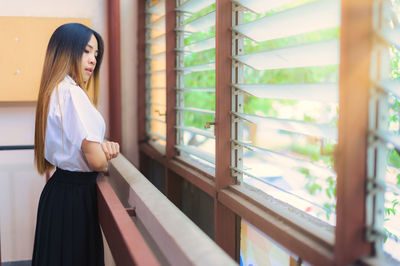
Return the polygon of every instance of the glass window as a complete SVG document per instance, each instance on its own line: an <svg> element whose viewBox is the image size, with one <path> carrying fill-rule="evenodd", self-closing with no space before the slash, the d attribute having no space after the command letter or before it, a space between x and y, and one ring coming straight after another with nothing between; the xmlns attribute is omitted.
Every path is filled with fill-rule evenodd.
<svg viewBox="0 0 400 266"><path fill-rule="evenodd" d="M286 1L238 0L232 4L237 15L232 27L234 43L233 56L232 117L233 123L232 139L233 173L239 180L292 205L332 225L335 225L336 187L336 174L333 168L333 152L337 142L338 98L339 33L340 17L340 1L336 0L306 1L284 0Z"/></svg>
<svg viewBox="0 0 400 266"><path fill-rule="evenodd" d="M400 263L400 143L400 71L399 66L400 52L400 42L398 37L400 17L400 2L396 0L374 1L374 29L379 41L374 43L371 61L371 77L373 85L371 91L369 119L369 127L370 131L368 154L367 224L369 240L374 241L377 255L385 254Z"/></svg>
<svg viewBox="0 0 400 266"><path fill-rule="evenodd" d="M240 246L240 266L261 265L282 266L301 265L301 261L299 258L295 259L296 258L291 257L289 252L278 245L273 241L268 238L265 234L249 223L245 220L241 218Z"/></svg>
<svg viewBox="0 0 400 266"><path fill-rule="evenodd" d="M165 4L164 0L146 0L146 7L146 77L146 133L151 143L156 143L166 146L166 58L165 19Z"/></svg>
<svg viewBox="0 0 400 266"><path fill-rule="evenodd" d="M177 10L177 26L176 30L177 38L177 110L177 147L181 157L199 162L203 165L213 169L215 164L215 140L213 123L215 119L215 0L189 0L187 1L178 1Z"/></svg>

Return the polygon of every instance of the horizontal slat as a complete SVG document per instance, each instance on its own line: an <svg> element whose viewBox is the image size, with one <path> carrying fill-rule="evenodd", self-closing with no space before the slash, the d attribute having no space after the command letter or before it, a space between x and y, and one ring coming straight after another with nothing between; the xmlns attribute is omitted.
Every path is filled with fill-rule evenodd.
<svg viewBox="0 0 400 266"><path fill-rule="evenodd" d="M212 63L204 64L189 66L186 67L176 68L177 71L182 71L186 73L196 72L205 71L214 70L215 68L215 64L213 61Z"/></svg>
<svg viewBox="0 0 400 266"><path fill-rule="evenodd" d="M280 1L274 0L233 0L232 2L236 3L255 13L257 13L261 14L266 12L266 11L274 9L285 5L294 2L299 1L297 0L278 0Z"/></svg>
<svg viewBox="0 0 400 266"><path fill-rule="evenodd" d="M144 89L149 90L166 90L166 88L164 87L147 87Z"/></svg>
<svg viewBox="0 0 400 266"><path fill-rule="evenodd" d="M182 26L176 29L179 31L194 32L202 32L214 25L215 25L215 11L213 11L209 13Z"/></svg>
<svg viewBox="0 0 400 266"><path fill-rule="evenodd" d="M161 17L155 21L147 25L146 28L148 28L154 30L165 30L165 15Z"/></svg>
<svg viewBox="0 0 400 266"><path fill-rule="evenodd" d="M314 202L315 198L313 198L310 194L309 198L311 199L308 199L304 197L304 193L302 193L302 196L296 194L283 188L276 185L271 182L269 182L268 178L264 178L256 176L241 169L235 168L237 167L232 167L232 170L235 172L243 174L247 176L258 180L266 184L292 196L295 197L296 200L302 200L310 204L323 210L326 208Z"/></svg>
<svg viewBox="0 0 400 266"><path fill-rule="evenodd" d="M395 183L390 182L386 181L385 184L385 191L388 192L398 194L400 194L400 187Z"/></svg>
<svg viewBox="0 0 400 266"><path fill-rule="evenodd" d="M294 8L269 16L244 24L233 27L233 30L257 42L259 42L301 34L339 26L340 22L340 5L338 0L321 0Z"/></svg>
<svg viewBox="0 0 400 266"><path fill-rule="evenodd" d="M312 174L314 173L316 177L323 179L331 176L335 177L336 175L333 170L323 166L304 160L292 157L286 154L284 154L271 150L262 148L236 140L230 140L235 144L257 153L264 156L267 161L278 166L290 169L307 168Z"/></svg>
<svg viewBox="0 0 400 266"><path fill-rule="evenodd" d="M215 0L189 0L187 1L186 1L181 5L177 7L177 10L180 11L192 13L196 13L201 10L209 6L214 3L215 3Z"/></svg>
<svg viewBox="0 0 400 266"><path fill-rule="evenodd" d="M184 88L182 89L176 89L177 91L182 92L196 92L194 91L203 92L215 92L215 88Z"/></svg>
<svg viewBox="0 0 400 266"><path fill-rule="evenodd" d="M165 51L160 53L150 55L150 57L149 58L153 60L166 60L166 53Z"/></svg>
<svg viewBox="0 0 400 266"><path fill-rule="evenodd" d="M149 101L146 102L147 105L151 105L163 107L166 107L166 103L160 103Z"/></svg>
<svg viewBox="0 0 400 266"><path fill-rule="evenodd" d="M156 37L157 38L152 38L146 41L146 43L152 44L155 45L165 45L166 43L165 34L162 34Z"/></svg>
<svg viewBox="0 0 400 266"><path fill-rule="evenodd" d="M177 130L186 131L193 133L197 135L199 135L204 136L208 138L215 139L213 132L196 128L195 127L191 127L177 126L176 128Z"/></svg>
<svg viewBox="0 0 400 266"><path fill-rule="evenodd" d="M395 149L400 150L400 136L398 135L394 135L393 133L386 131L375 131L377 132L373 132L373 134L384 142L392 144L395 148Z"/></svg>
<svg viewBox="0 0 400 266"><path fill-rule="evenodd" d="M166 71L160 70L162 71L152 71L151 73L147 72L144 73L147 75L152 75L154 79L160 79L158 78L162 79L160 78L164 79L166 75Z"/></svg>
<svg viewBox="0 0 400 266"><path fill-rule="evenodd" d="M395 80L383 80L378 82L378 86L387 92L390 93L394 94L394 96L399 97L400 97L400 82Z"/></svg>
<svg viewBox="0 0 400 266"><path fill-rule="evenodd" d="M331 40L322 42L308 44L286 48L278 49L271 51L261 52L238 56L234 57L234 59L258 70L277 69L287 68L306 67L319 66L334 65L338 64L339 58L339 44L338 40Z"/></svg>
<svg viewBox="0 0 400 266"><path fill-rule="evenodd" d="M298 83L294 84L233 84L234 87L256 97L262 98L283 99L303 100L307 100L332 103L338 102L338 85L335 83Z"/></svg>
<svg viewBox="0 0 400 266"><path fill-rule="evenodd" d="M215 164L215 156L212 154L204 151L200 149L193 146L189 146L178 145L174 146L179 150L184 152L195 156L210 163Z"/></svg>
<svg viewBox="0 0 400 266"><path fill-rule="evenodd" d="M149 120L156 121L162 123L164 123L165 125L166 121L158 118L150 117L146 116L146 118L149 122Z"/></svg>
<svg viewBox="0 0 400 266"><path fill-rule="evenodd" d="M337 128L333 126L327 125L322 125L300 121L294 120L284 119L280 119L268 117L259 116L233 112L235 116L242 119L255 124L261 124L268 127L273 129L284 130L289 132L298 133L309 136L320 138L327 138L337 140Z"/></svg>
<svg viewBox="0 0 400 266"><path fill-rule="evenodd" d="M163 140L166 141L166 136L161 135L157 133L152 132L148 132L147 134L152 137L155 137Z"/></svg>
<svg viewBox="0 0 400 266"><path fill-rule="evenodd" d="M165 73L166 69L164 69L166 68L152 71L146 71L146 73L144 74L149 75L155 75L163 73Z"/></svg>
<svg viewBox="0 0 400 266"><path fill-rule="evenodd" d="M185 111L199 113L213 115L215 115L215 111L202 109L197 108L183 107L176 107L176 110L181 111Z"/></svg>
<svg viewBox="0 0 400 266"><path fill-rule="evenodd" d="M159 14L157 15L165 14L165 4L164 0L159 0L156 4L150 7L146 10L147 13L154 14Z"/></svg>
<svg viewBox="0 0 400 266"><path fill-rule="evenodd" d="M397 50L400 50L400 27L397 27L393 29L385 29L381 31L378 32L378 33L387 43L392 45L396 47Z"/></svg>
<svg viewBox="0 0 400 266"><path fill-rule="evenodd" d="M197 42L193 43L184 47L184 51L193 52L198 52L208 50L214 48L215 48L215 37L213 37Z"/></svg>

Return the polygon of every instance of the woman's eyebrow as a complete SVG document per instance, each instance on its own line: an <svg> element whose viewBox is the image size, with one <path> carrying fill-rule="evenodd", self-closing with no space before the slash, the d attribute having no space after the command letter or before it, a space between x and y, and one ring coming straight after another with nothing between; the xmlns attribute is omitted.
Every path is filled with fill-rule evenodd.
<svg viewBox="0 0 400 266"><path fill-rule="evenodd" d="M89 44L86 45L89 46L92 50L93 48L94 47ZM98 52L98 50L95 51Z"/></svg>

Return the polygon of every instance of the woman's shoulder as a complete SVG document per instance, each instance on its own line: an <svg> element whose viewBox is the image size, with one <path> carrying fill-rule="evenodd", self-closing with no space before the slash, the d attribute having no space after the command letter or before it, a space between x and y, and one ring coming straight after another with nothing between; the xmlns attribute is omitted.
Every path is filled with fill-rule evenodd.
<svg viewBox="0 0 400 266"><path fill-rule="evenodd" d="M80 92L84 93L82 89L77 85L69 75L67 75L57 86L60 92L67 94L76 94L80 95Z"/></svg>
<svg viewBox="0 0 400 266"><path fill-rule="evenodd" d="M68 76L66 76L64 80L58 85L59 95L60 93L60 98L62 98L64 102L70 100L74 102L85 103L90 103L90 101L87 95L80 86L79 86Z"/></svg>

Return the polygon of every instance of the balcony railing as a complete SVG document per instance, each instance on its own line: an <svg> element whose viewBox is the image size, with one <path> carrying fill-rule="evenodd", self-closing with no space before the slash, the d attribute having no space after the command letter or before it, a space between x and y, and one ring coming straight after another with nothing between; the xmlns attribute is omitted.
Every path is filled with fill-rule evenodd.
<svg viewBox="0 0 400 266"><path fill-rule="evenodd" d="M123 155L119 156L111 161L110 166L109 176L100 175L97 181L99 221L106 240L116 265L120 266L129 265L230 265L237 265L219 246L202 231L140 173ZM1 266L1 242L0 244L0 266Z"/></svg>
<svg viewBox="0 0 400 266"><path fill-rule="evenodd" d="M172 265L237 265L235 261L228 256L223 250L186 216L139 172L125 157L120 155L115 159L113 159L109 169L110 177L110 182L118 183L116 190L124 197L120 200L135 209L137 219L143 224L144 229L153 240L161 254L166 259L166 263Z"/></svg>

